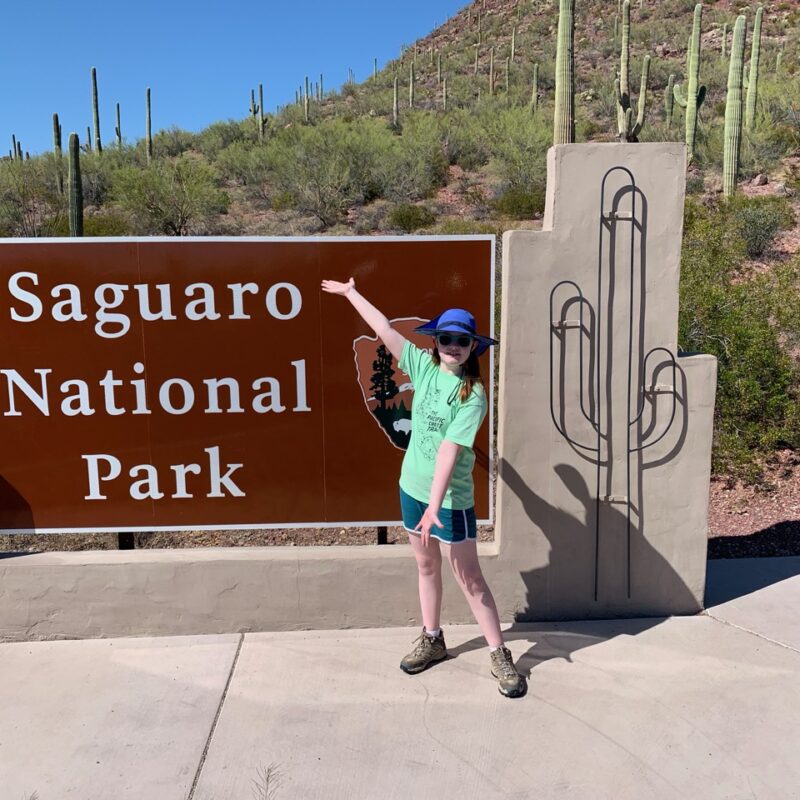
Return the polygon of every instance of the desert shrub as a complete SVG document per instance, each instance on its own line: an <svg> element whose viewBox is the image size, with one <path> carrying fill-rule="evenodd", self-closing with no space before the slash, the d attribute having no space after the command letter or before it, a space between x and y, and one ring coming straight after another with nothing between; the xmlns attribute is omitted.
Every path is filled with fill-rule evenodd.
<svg viewBox="0 0 800 800"><path fill-rule="evenodd" d="M155 160L150 166L143 169L124 167L115 174L113 197L119 206L130 214L135 228L142 233L182 236L198 231L215 215L227 211L229 200L227 194L218 188L216 173L206 162L198 158L184 155L173 161Z"/></svg>
<svg viewBox="0 0 800 800"><path fill-rule="evenodd" d="M35 237L58 235L55 232L61 219L65 219L66 205L65 197L58 192L56 167L54 158L50 155L24 161L8 160L0 161L0 236ZM64 184L66 187L66 168L64 168Z"/></svg>
<svg viewBox="0 0 800 800"><path fill-rule="evenodd" d="M426 207L405 203L395 205L389 215L388 219L390 226L410 233L421 228L428 227L434 223L436 218L434 213Z"/></svg>
<svg viewBox="0 0 800 800"><path fill-rule="evenodd" d="M450 218L443 221L436 226L435 233L441 235L460 235L493 234L499 235L503 232L498 229L495 224L474 220L459 218Z"/></svg>
<svg viewBox="0 0 800 800"><path fill-rule="evenodd" d="M743 243L746 254L751 258L756 258L764 254L773 242L778 232L792 224L793 216L786 200L781 198L749 198L737 197L730 209L730 214L736 233Z"/></svg>
<svg viewBox="0 0 800 800"><path fill-rule="evenodd" d="M356 194L353 185L350 162L347 154L341 147L335 131L331 126L321 125L316 127L294 127L281 131L271 140L269 150L270 166L278 191L291 196L293 207L299 211L313 215L325 226L332 226L341 219L348 206L355 202Z"/></svg>
<svg viewBox="0 0 800 800"><path fill-rule="evenodd" d="M492 202L492 207L496 214L513 219L530 219L544 211L545 199L545 193L544 186L538 187L532 190L527 190L517 185L511 185Z"/></svg>
<svg viewBox="0 0 800 800"><path fill-rule="evenodd" d="M170 128L158 131L153 137L153 153L155 157L176 157L189 150L195 146L195 134L172 125Z"/></svg>
<svg viewBox="0 0 800 800"><path fill-rule="evenodd" d="M83 237L122 237L129 236L135 233L130 220L126 215L118 211L110 210L105 210L100 213L84 215ZM66 215L61 215L54 224L52 230L48 235L62 237L69 237L69 223Z"/></svg>
<svg viewBox="0 0 800 800"><path fill-rule="evenodd" d="M730 280L740 268L743 256L741 242L736 234L735 211L725 204L709 209L690 199L686 207L680 294L679 344L682 350L710 353L718 357L718 368L713 459L715 473L732 475L754 481L761 475L757 459L780 445L800 447L799 372L787 349L786 343L796 343L800 337L800 316L795 309L800 305L800 286L798 264L741 281Z"/></svg>
<svg viewBox="0 0 800 800"><path fill-rule="evenodd" d="M245 128L246 122L228 120L214 123L195 136L195 148L209 159L214 159L220 152L234 142L243 140L247 137Z"/></svg>
<svg viewBox="0 0 800 800"><path fill-rule="evenodd" d="M489 161L491 154L491 148L483 119L469 110L457 109L448 113L443 122L445 139L448 159L450 164L456 164L468 171L473 171L485 165Z"/></svg>
<svg viewBox="0 0 800 800"><path fill-rule="evenodd" d="M428 112L414 112L405 114L402 135L396 138L395 156L387 192L389 198L398 201L408 201L428 197L445 182L449 167L444 146L443 138L436 115Z"/></svg>
<svg viewBox="0 0 800 800"><path fill-rule="evenodd" d="M272 182L271 160L268 147L237 140L220 152L216 161L216 165L222 176L245 187L249 196L267 200L272 200Z"/></svg>

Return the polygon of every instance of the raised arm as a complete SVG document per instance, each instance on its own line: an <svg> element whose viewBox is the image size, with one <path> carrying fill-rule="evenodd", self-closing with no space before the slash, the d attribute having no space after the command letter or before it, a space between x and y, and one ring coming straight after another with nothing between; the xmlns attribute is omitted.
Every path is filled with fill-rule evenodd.
<svg viewBox="0 0 800 800"><path fill-rule="evenodd" d="M347 283L328 280L322 280L322 290L328 293L344 295L348 299L359 314L386 346L395 358L399 361L407 338L392 328L387 317L361 295L355 288L355 280L351 277Z"/></svg>

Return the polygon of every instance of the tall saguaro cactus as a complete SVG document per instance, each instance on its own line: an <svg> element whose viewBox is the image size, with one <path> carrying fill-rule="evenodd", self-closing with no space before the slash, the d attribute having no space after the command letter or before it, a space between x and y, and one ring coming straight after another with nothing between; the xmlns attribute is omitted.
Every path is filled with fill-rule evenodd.
<svg viewBox="0 0 800 800"><path fill-rule="evenodd" d="M415 94L415 73L413 61L410 66L409 98L409 108L414 108Z"/></svg>
<svg viewBox="0 0 800 800"><path fill-rule="evenodd" d="M52 114L53 127L53 136L54 156L56 172L56 187L59 195L63 195L64 191L63 180L62 137L62 131L57 112Z"/></svg>
<svg viewBox="0 0 800 800"><path fill-rule="evenodd" d="M665 111L665 120L668 128L672 126L674 107L674 98L673 94L674 88L674 74L670 73L668 80L668 83L665 89L664 101Z"/></svg>
<svg viewBox="0 0 800 800"><path fill-rule="evenodd" d="M69 138L69 170L68 174L69 196L69 228L71 237L78 237L83 236L83 201L82 184L80 168L80 149L78 135L73 132Z"/></svg>
<svg viewBox="0 0 800 800"><path fill-rule="evenodd" d="M538 84L539 72L539 64L535 63L533 66L533 73L532 84L531 101L530 105L532 114L535 114L538 108L538 96L539 88Z"/></svg>
<svg viewBox="0 0 800 800"><path fill-rule="evenodd" d="M763 12L763 7L759 6L756 13L752 39L751 54L749 69L749 75L747 83L747 93L745 117L744 123L747 130L751 129L754 124L758 89L760 54L761 32Z"/></svg>
<svg viewBox="0 0 800 800"><path fill-rule="evenodd" d="M698 3L694 10L693 27L687 57L688 84L684 98L680 84L674 85L674 99L685 111L685 139L688 150L689 160L693 158L697 127L697 113L705 98L707 88L703 85L699 87L700 38L702 15L702 4Z"/></svg>
<svg viewBox="0 0 800 800"><path fill-rule="evenodd" d="M399 106L398 89L399 79L395 75L393 90L393 100L392 123L393 128L397 128L399 124Z"/></svg>
<svg viewBox="0 0 800 800"><path fill-rule="evenodd" d="M619 78L615 82L618 98L618 109L619 121L618 136L621 141L630 142L636 142L643 126L646 112L646 99L650 65L650 55L645 55L643 60L637 111L637 117L634 123L633 118L633 109L630 103L630 98L624 96L621 92Z"/></svg>
<svg viewBox="0 0 800 800"><path fill-rule="evenodd" d="M120 105L117 101L116 106L116 121L115 132L117 144L117 147L120 151L122 148L121 119L120 109Z"/></svg>
<svg viewBox="0 0 800 800"><path fill-rule="evenodd" d="M146 92L146 160L148 165L150 164L153 156L153 148L151 126L151 91L150 87L147 87Z"/></svg>
<svg viewBox="0 0 800 800"><path fill-rule="evenodd" d="M555 77L555 103L553 144L573 143L575 139L574 106L574 16L575 0L560 0Z"/></svg>
<svg viewBox="0 0 800 800"><path fill-rule="evenodd" d="M722 28L721 47L721 55L723 58L726 56L727 42L728 24L724 23Z"/></svg>
<svg viewBox="0 0 800 800"><path fill-rule="evenodd" d="M100 131L99 108L97 82L96 70L93 66L91 69L92 89L92 96L93 118L94 132L95 148L98 153L102 153L102 147Z"/></svg>
<svg viewBox="0 0 800 800"><path fill-rule="evenodd" d="M636 142L643 126L646 109L646 95L650 64L650 56L646 55L643 61L636 123L633 122L633 117L629 81L630 14L630 0L624 0L623 7L622 39L619 76L615 81L617 100L618 137L621 141Z"/></svg>
<svg viewBox="0 0 800 800"><path fill-rule="evenodd" d="M735 193L738 175L738 168L742 129L743 82L744 54L746 34L746 17L741 15L737 18L734 28L728 77L726 103L724 140L723 187L724 198L730 198Z"/></svg>

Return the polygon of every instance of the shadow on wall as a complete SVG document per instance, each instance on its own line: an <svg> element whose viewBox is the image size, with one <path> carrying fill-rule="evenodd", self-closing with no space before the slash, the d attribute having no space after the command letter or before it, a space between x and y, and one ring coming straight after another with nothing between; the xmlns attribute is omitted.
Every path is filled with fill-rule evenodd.
<svg viewBox="0 0 800 800"><path fill-rule="evenodd" d="M33 516L29 503L5 478L0 477L0 510L10 529L30 530L34 528ZM23 552L0 552L0 558L4 558L27 555Z"/></svg>

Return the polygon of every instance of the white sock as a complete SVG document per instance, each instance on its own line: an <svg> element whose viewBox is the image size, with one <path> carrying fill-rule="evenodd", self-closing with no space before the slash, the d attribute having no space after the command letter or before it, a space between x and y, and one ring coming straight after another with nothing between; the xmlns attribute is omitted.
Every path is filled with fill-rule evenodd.
<svg viewBox="0 0 800 800"><path fill-rule="evenodd" d="M435 628L437 629L426 630L427 635L431 636L437 639L439 635L441 630L440 628Z"/></svg>
<svg viewBox="0 0 800 800"><path fill-rule="evenodd" d="M500 649L505 645L501 645L494 647L490 646L490 653Z"/></svg>

